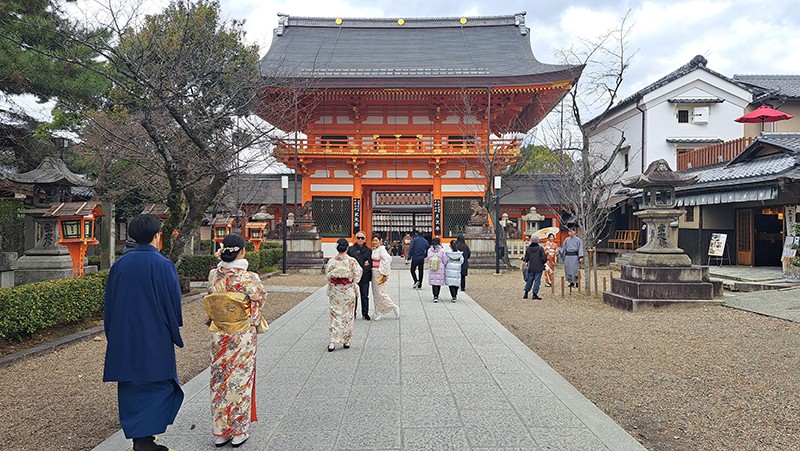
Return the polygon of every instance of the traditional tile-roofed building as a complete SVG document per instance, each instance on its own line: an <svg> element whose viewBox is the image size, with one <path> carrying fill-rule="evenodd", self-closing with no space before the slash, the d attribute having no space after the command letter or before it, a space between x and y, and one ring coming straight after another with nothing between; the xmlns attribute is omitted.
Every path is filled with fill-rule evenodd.
<svg viewBox="0 0 800 451"><path fill-rule="evenodd" d="M275 87L264 90L265 105L292 105L287 108L256 108L258 115L287 132L297 132L303 135L282 141L275 153L278 160L302 174L302 202L310 201L327 252L337 237L351 237L358 230L385 232L394 240L415 228L446 239L463 230L470 216L469 201L485 199L489 179L517 159L519 142L506 134L514 132L525 133L538 123L569 90L583 67L541 64L532 54L529 30L525 25L525 12L513 15L487 17L378 19L281 17L270 48L261 62L261 75L275 81Z"/></svg>
<svg viewBox="0 0 800 451"><path fill-rule="evenodd" d="M679 247L685 249L695 263L706 264L709 241L711 233L724 233L727 237L728 252L731 264L758 266L780 266L782 247L793 223L799 220L800 208L800 133L765 133L758 136L752 144L730 162L688 170L682 172L699 176L698 182L693 185L676 189L676 198L679 208L684 208L687 213L680 221Z"/></svg>
<svg viewBox="0 0 800 451"><path fill-rule="evenodd" d="M697 148L742 137L742 125L733 121L744 113L753 96L746 85L708 68L706 58L698 55L688 63L641 89L612 107L606 115L593 118L583 125L596 128L590 135L593 151L608 156L624 132L626 138L624 150L618 154L611 170L611 179L634 176L641 173L652 162L661 159L666 160L673 169L677 167L678 156Z"/></svg>

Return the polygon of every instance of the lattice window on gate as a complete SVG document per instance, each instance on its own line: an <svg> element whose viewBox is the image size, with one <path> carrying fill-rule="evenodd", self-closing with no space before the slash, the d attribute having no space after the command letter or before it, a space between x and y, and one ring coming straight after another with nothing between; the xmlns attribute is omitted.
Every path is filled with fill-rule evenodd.
<svg viewBox="0 0 800 451"><path fill-rule="evenodd" d="M313 217L321 237L346 238L352 235L352 197L315 197L312 198L313 204Z"/></svg>
<svg viewBox="0 0 800 451"><path fill-rule="evenodd" d="M444 198L442 212L442 232L445 237L454 237L464 232L467 225L472 215L472 211L470 207L470 202L474 200L480 202L483 200L478 197L473 197L461 198Z"/></svg>

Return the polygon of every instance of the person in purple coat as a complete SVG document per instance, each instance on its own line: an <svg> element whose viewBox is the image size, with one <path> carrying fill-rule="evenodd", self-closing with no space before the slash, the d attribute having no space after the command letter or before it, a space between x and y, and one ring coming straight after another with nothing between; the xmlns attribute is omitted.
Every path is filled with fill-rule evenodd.
<svg viewBox="0 0 800 451"><path fill-rule="evenodd" d="M104 306L104 327L107 343L103 382L117 382L120 421L125 437L133 440L133 451L168 451L167 446L155 444L155 435L165 432L167 426L173 423L184 397L178 381L174 346L184 347L179 329L182 325L181 292L175 265L159 253L156 246L159 241L159 220L153 215L138 215L129 222L128 233L138 245L118 259L112 267L105 287Z"/></svg>
<svg viewBox="0 0 800 451"><path fill-rule="evenodd" d="M441 288L445 283L445 266L447 262L447 255L441 244L440 238L432 238L431 245L427 252L427 256L429 267L429 272L428 276L429 282L432 288L433 302L438 302Z"/></svg>

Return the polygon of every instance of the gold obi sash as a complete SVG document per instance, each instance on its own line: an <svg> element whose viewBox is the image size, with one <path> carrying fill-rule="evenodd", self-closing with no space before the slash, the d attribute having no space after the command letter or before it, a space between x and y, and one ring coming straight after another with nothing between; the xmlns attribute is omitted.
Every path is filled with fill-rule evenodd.
<svg viewBox="0 0 800 451"><path fill-rule="evenodd" d="M250 325L249 321L250 313L249 303L246 294L237 292L229 292L225 291L212 293L204 296L204 306L207 314L211 321L209 328L210 331L228 333L248 331Z"/></svg>

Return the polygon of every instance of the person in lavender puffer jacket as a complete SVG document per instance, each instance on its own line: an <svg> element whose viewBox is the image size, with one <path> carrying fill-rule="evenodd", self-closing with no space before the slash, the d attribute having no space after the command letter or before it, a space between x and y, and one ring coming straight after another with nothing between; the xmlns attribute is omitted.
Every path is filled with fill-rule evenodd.
<svg viewBox="0 0 800 451"><path fill-rule="evenodd" d="M445 270L447 259L446 251L442 248L440 238L432 238L431 245L427 251L427 258L429 265L429 271L428 275L429 283L432 288L433 302L438 302L438 299L441 288L445 283ZM439 266L435 269L432 268L437 265Z"/></svg>

